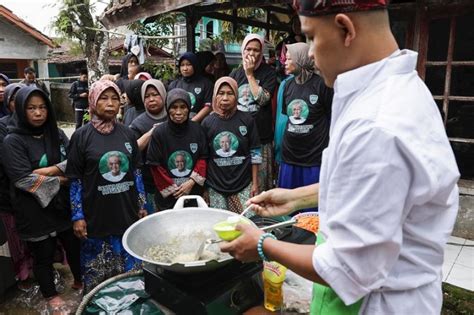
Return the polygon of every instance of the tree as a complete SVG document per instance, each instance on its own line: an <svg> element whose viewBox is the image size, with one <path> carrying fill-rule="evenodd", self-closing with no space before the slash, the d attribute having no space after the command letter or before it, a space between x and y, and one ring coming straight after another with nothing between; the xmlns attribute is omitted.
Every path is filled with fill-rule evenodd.
<svg viewBox="0 0 474 315"><path fill-rule="evenodd" d="M56 5L60 6L58 15L52 23L57 32L67 38L79 41L86 60L87 68L90 82L97 81L103 75L108 73L109 36L107 32L97 31L90 28L103 29L101 25L93 15L95 12L95 5L89 0L59 0Z"/></svg>

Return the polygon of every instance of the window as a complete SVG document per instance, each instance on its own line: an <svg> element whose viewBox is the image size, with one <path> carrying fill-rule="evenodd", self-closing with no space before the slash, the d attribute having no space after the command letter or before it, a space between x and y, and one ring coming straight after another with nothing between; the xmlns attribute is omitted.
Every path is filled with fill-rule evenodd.
<svg viewBox="0 0 474 315"><path fill-rule="evenodd" d="M178 54L185 52L187 48L186 37L181 37L183 38L177 38L174 43L174 46ZM174 25L174 35L177 36L186 36L186 23L184 22L179 22Z"/></svg>
<svg viewBox="0 0 474 315"><path fill-rule="evenodd" d="M6 62L1 62L0 60L0 66L1 72L10 78L10 79L17 78L17 65L16 63Z"/></svg>
<svg viewBox="0 0 474 315"><path fill-rule="evenodd" d="M428 22L428 28L427 53L425 65L425 81L432 93L440 111L460 169L462 179L474 179L474 55L474 34L472 30L472 22L474 18L474 13L466 15L439 17L432 17Z"/></svg>

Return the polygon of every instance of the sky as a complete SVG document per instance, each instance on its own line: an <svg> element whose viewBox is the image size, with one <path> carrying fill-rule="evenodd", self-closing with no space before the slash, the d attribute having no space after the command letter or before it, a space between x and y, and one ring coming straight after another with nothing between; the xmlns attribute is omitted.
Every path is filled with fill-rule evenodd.
<svg viewBox="0 0 474 315"><path fill-rule="evenodd" d="M50 25L59 10L58 0L0 0L0 4L4 6L31 25L46 35L54 37L55 35L54 30L51 29ZM100 15L106 6L106 0L92 0L92 2L97 2L97 9L94 15Z"/></svg>

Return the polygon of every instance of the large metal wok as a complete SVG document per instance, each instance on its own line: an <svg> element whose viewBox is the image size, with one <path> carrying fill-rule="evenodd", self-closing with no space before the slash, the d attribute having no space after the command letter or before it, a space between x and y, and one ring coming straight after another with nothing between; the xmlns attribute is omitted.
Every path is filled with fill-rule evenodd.
<svg viewBox="0 0 474 315"><path fill-rule="evenodd" d="M174 208L170 210L165 210L148 216L136 222L128 228L123 237L122 242L126 251L133 256L141 260L168 270L179 273L190 273L213 270L222 266L232 261L234 258L227 254L223 254L217 259L205 260L183 263L169 263L161 261L150 260L143 256L145 252L151 247L162 244L172 244L176 247L178 252L189 253L196 252L200 244L208 238L216 238L217 236L211 227L216 223L225 220L231 215L235 215L235 213L225 210L209 208L200 196L185 196L178 199ZM184 200L195 199L199 207L191 207L183 208ZM219 251L217 245L212 246L216 246L215 251Z"/></svg>

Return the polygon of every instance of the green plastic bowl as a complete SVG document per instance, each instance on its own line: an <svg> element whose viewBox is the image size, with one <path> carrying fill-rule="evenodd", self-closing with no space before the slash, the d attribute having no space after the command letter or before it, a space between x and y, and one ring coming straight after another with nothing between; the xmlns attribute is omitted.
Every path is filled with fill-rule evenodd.
<svg viewBox="0 0 474 315"><path fill-rule="evenodd" d="M223 221L216 223L213 227L214 230L220 239L227 241L231 241L241 235L241 232L235 229L236 225L240 223L249 224L251 224L249 220L243 217L242 217L239 222L235 223L227 221Z"/></svg>

